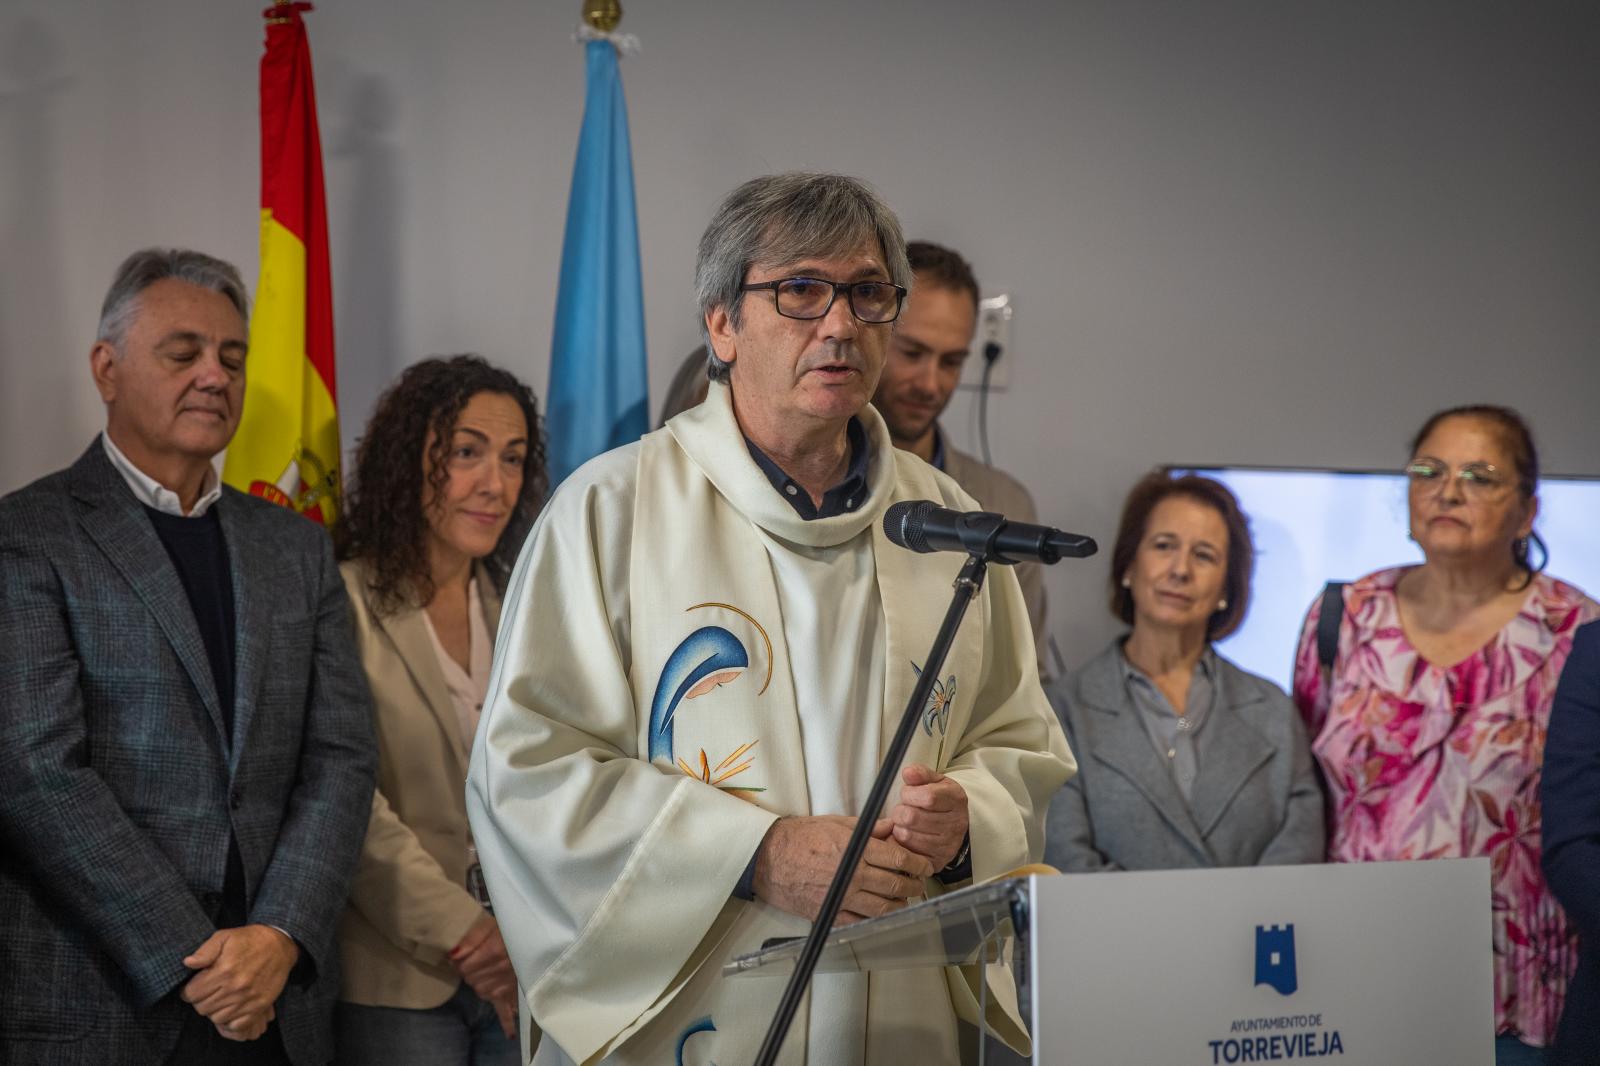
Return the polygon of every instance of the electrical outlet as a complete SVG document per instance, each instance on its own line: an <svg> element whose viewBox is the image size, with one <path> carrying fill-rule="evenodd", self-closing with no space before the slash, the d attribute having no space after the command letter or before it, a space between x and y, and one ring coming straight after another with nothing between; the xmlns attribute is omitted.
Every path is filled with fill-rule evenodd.
<svg viewBox="0 0 1600 1066"><path fill-rule="evenodd" d="M986 351L992 343L1001 351L990 372L989 383L991 391L1004 391L1009 385L1009 370L1014 357L1011 345L1011 327L1014 310L1009 294L1003 293L981 299L979 303L977 325L970 354L965 367L960 388L978 390L982 385Z"/></svg>

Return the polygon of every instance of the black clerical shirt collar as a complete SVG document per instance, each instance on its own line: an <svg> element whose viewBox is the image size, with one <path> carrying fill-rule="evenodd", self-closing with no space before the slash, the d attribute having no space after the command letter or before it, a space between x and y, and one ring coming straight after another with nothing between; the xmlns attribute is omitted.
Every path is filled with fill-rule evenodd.
<svg viewBox="0 0 1600 1066"><path fill-rule="evenodd" d="M870 449L865 428L859 418L851 418L847 427L847 439L850 450L850 461L844 480L824 493L821 506L814 505L809 493L784 471L753 442L745 436L746 446L752 458L778 492L786 498L803 520L833 517L854 511L864 503L868 494L868 476L870 461Z"/></svg>

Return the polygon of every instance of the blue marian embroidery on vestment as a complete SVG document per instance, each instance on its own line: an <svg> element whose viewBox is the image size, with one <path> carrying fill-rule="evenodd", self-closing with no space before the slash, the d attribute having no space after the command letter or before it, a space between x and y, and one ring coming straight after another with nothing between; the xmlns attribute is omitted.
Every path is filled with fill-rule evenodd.
<svg viewBox="0 0 1600 1066"><path fill-rule="evenodd" d="M685 1029L678 1041L676 1049L676 1066L685 1066L684 1053L685 1046L692 1036L702 1032L715 1032L716 1028L711 1018L707 1016L692 1023Z"/></svg>
<svg viewBox="0 0 1600 1066"><path fill-rule="evenodd" d="M653 696L648 735L649 756L652 762L664 757L689 776L742 798L765 791L763 787L725 784L728 780L752 768L755 757L752 750L760 740L751 740L737 746L733 752L713 766L704 747L698 750L698 764L676 755L674 722L683 702L706 695L739 678L750 665L750 654L743 641L722 626L706 626L692 632L673 651L662 670ZM772 642L764 627L746 612L728 603L710 602L693 605L686 610L719 609L731 612L750 624L761 639L766 655L766 670L757 697L765 692L772 679L774 659Z"/></svg>
<svg viewBox="0 0 1600 1066"><path fill-rule="evenodd" d="M707 626L696 630L683 640L669 657L658 680L652 704L649 728L649 755L651 760L673 757L673 718L683 700L697 698L737 678L749 666L749 655L742 643L729 631L717 626Z"/></svg>

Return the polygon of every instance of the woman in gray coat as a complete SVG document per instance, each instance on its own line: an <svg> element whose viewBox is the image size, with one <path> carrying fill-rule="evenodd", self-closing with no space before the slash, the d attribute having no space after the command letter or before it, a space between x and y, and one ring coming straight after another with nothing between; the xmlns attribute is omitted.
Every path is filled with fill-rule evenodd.
<svg viewBox="0 0 1600 1066"><path fill-rule="evenodd" d="M1065 871L1186 868L1322 862L1324 854L1324 802L1299 715L1282 690L1217 655L1210 643L1236 630L1245 616L1254 554L1246 521L1229 489L1210 479L1153 472L1136 485L1126 501L1112 555L1111 608L1132 630L1048 690L1080 765L1078 774L1056 795L1047 818L1046 861Z"/></svg>

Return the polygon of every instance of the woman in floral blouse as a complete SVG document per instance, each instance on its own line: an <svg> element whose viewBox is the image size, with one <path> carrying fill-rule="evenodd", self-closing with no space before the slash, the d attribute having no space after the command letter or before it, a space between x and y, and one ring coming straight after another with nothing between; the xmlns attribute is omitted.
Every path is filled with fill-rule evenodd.
<svg viewBox="0 0 1600 1066"><path fill-rule="evenodd" d="M1473 406L1438 412L1417 433L1408 467L1410 530L1426 559L1421 565L1379 571L1346 586L1336 655L1329 670L1319 663L1317 635L1321 601L1312 606L1300 638L1294 677L1294 698L1306 720L1329 792L1329 858L1337 862L1487 856L1491 859L1497 1064L1537 1062L1555 1034L1567 984L1578 954L1576 941L1540 870L1539 777L1552 698L1577 626L1600 616L1600 606L1579 590L1539 572L1530 560L1537 501L1538 456L1522 417L1503 407Z"/></svg>

